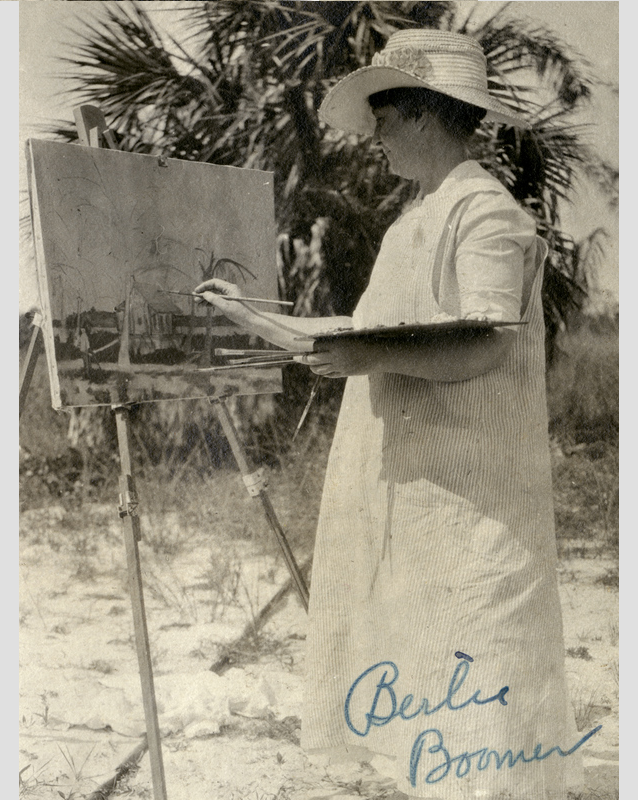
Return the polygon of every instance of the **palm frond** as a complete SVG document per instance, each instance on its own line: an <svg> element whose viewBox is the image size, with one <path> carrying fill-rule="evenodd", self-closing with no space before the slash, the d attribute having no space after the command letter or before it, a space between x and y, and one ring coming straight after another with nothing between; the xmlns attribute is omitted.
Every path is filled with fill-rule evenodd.
<svg viewBox="0 0 638 800"><path fill-rule="evenodd" d="M542 27L529 28L519 20L504 20L494 17L473 33L483 46L488 62L488 72L505 76L525 70L529 70L545 82L565 108L571 109L581 102L590 99L593 80L586 70L588 65L584 58L570 48L550 31Z"/></svg>
<svg viewBox="0 0 638 800"><path fill-rule="evenodd" d="M594 152L590 150L589 157L582 165L582 170L585 176L593 182L600 190L607 199L611 210L617 211L619 206L619 170L601 158Z"/></svg>

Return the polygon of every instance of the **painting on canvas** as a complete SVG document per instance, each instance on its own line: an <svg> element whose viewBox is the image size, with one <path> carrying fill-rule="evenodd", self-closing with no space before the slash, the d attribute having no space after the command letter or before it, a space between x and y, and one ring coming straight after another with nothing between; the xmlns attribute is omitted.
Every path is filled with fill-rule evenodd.
<svg viewBox="0 0 638 800"><path fill-rule="evenodd" d="M200 304L188 293L203 280L216 276L238 284L244 296L277 299L273 194L271 173L31 139L28 144L31 200L44 335L53 402L55 408L280 392L282 376L277 368L211 371L211 367L222 363L215 348L265 347L263 342L249 336L206 303Z"/></svg>

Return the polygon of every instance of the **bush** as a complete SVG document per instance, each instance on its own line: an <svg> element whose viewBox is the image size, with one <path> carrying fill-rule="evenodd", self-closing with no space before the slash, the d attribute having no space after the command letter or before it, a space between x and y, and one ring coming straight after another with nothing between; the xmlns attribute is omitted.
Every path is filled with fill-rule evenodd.
<svg viewBox="0 0 638 800"><path fill-rule="evenodd" d="M587 449L570 451L567 447L567 455L558 450L553 462L553 488L557 535L560 555L574 554L587 555L591 557L604 554L613 555L617 553L619 542L618 534L619 524L618 459L617 451L607 444L607 452L602 457L592 458Z"/></svg>
<svg viewBox="0 0 638 800"><path fill-rule="evenodd" d="M584 318L559 337L557 357L548 374L548 402L550 434L556 446L553 467L554 494L559 552L564 555L578 551L593 556L603 553L617 553L619 514L618 451L619 417L618 322L613 317ZM574 549L574 541L581 543Z"/></svg>
<svg viewBox="0 0 638 800"><path fill-rule="evenodd" d="M607 316L592 318L584 317L568 331L561 334L557 342L557 353L553 364L548 373L548 403L550 434L562 443L569 445L585 444L590 445L601 442L617 446L619 429L619 408L618 321Z"/></svg>

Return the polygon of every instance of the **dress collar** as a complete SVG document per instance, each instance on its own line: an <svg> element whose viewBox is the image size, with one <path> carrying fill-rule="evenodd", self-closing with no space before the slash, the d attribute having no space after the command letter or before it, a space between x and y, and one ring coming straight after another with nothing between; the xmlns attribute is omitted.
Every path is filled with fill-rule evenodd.
<svg viewBox="0 0 638 800"><path fill-rule="evenodd" d="M426 202L432 199L438 198L454 190L460 181L461 182L473 178L485 177L486 173L477 161L468 159L462 162L452 169L444 179L436 191L426 195L419 195L422 202Z"/></svg>

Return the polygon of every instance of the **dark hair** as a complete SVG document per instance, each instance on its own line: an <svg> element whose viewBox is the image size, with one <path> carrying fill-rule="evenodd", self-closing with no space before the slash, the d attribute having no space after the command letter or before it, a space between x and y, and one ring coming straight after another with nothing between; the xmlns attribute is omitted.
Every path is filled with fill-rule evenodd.
<svg viewBox="0 0 638 800"><path fill-rule="evenodd" d="M486 110L435 91L422 87L398 87L375 93L368 97L368 102L373 110L389 105L395 108L404 120L412 119L417 120L427 111L436 116L446 132L456 139L466 140L473 134L486 114Z"/></svg>

